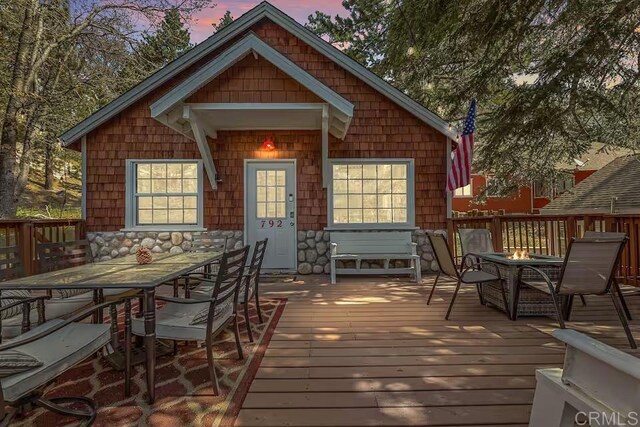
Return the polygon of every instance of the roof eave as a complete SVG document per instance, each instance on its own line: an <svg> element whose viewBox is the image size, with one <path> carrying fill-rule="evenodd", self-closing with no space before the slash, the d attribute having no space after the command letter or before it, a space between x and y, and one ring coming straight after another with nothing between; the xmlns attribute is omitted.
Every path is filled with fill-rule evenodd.
<svg viewBox="0 0 640 427"><path fill-rule="evenodd" d="M176 74L186 69L228 41L249 28L262 19L267 18L288 31L354 75L422 121L454 141L458 135L451 129L446 121L399 90L333 46L318 37L309 30L284 13L267 2L263 2L206 40L153 74L60 136L64 146L68 146L151 92Z"/></svg>

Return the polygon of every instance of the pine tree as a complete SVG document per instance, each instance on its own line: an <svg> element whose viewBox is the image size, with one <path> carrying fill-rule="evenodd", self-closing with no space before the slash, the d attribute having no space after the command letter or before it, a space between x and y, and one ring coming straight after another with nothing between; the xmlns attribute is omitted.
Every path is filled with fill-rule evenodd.
<svg viewBox="0 0 640 427"><path fill-rule="evenodd" d="M188 30L185 26L178 9L170 9L165 14L164 19L160 26L155 33L144 33L142 36L142 42L138 50L138 55L139 63L142 68L142 72L145 76L153 72L167 64L187 51L192 47L190 40L190 34Z"/></svg>
<svg viewBox="0 0 640 427"><path fill-rule="evenodd" d="M219 31L234 21L234 19L229 10L227 10L223 16L219 21L216 25L216 23L212 23L213 31L214 33Z"/></svg>
<svg viewBox="0 0 640 427"><path fill-rule="evenodd" d="M344 0L347 16L333 18L319 12L309 17L308 27L334 44L345 48L345 52L455 125L459 125L472 96L478 99L478 142L474 166L477 170L495 175L493 191L507 193L523 183L554 178L556 164L580 157L594 142L640 150L640 0L617 0L573 2L564 0L507 1L502 0Z"/></svg>

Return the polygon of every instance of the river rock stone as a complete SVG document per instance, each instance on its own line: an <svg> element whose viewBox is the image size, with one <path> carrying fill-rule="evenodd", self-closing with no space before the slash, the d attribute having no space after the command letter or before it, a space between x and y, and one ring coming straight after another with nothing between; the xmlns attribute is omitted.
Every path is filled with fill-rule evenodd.
<svg viewBox="0 0 640 427"><path fill-rule="evenodd" d="M178 254L183 253L183 249L179 246L173 246L169 251L170 254Z"/></svg>
<svg viewBox="0 0 640 427"><path fill-rule="evenodd" d="M182 243L183 239L183 235L181 233L177 232L173 232L172 234L171 232L171 242L174 246L178 246Z"/></svg>
<svg viewBox="0 0 640 427"><path fill-rule="evenodd" d="M315 250L311 249L307 249L305 252L306 261L314 264L318 257L318 253Z"/></svg>
<svg viewBox="0 0 640 427"><path fill-rule="evenodd" d="M150 250L154 253L162 253L165 251L159 246L155 246Z"/></svg>
<svg viewBox="0 0 640 427"><path fill-rule="evenodd" d="M304 262L298 265L298 273L303 275L310 274L312 273L313 269L312 265L310 263Z"/></svg>
<svg viewBox="0 0 640 427"><path fill-rule="evenodd" d="M129 254L129 247L122 246L118 251L118 252L120 256L124 256Z"/></svg>
<svg viewBox="0 0 640 427"><path fill-rule="evenodd" d="M158 232L157 238L160 240L169 240L171 237L171 233L167 232L160 232L159 234Z"/></svg>
<svg viewBox="0 0 640 427"><path fill-rule="evenodd" d="M297 244L297 248L300 249L307 249L309 247L306 242L301 242Z"/></svg>
<svg viewBox="0 0 640 427"><path fill-rule="evenodd" d="M151 249L155 246L156 242L154 238L146 237L142 239L141 246L147 248L147 249Z"/></svg>
<svg viewBox="0 0 640 427"><path fill-rule="evenodd" d="M316 245L316 250L319 255L322 255L326 253L328 248L326 243L323 241L319 241Z"/></svg>
<svg viewBox="0 0 640 427"><path fill-rule="evenodd" d="M323 266L319 265L314 265L312 269L312 272L315 274L319 274L323 273Z"/></svg>
<svg viewBox="0 0 640 427"><path fill-rule="evenodd" d="M301 250L299 251L298 252L298 262L305 262L306 260L305 251Z"/></svg>

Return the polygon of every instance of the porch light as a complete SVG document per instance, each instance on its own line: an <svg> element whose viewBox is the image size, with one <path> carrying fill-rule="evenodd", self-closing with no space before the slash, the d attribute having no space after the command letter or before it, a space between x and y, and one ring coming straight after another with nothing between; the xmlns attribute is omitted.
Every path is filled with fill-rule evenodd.
<svg viewBox="0 0 640 427"><path fill-rule="evenodd" d="M269 137L264 140L264 141L261 148L264 151L272 151L276 149L275 144L271 137Z"/></svg>

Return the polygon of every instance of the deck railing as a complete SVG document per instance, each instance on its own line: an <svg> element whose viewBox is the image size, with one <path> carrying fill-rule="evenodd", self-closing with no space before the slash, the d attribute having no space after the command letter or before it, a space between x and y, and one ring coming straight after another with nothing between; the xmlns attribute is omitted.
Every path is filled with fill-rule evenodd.
<svg viewBox="0 0 640 427"><path fill-rule="evenodd" d="M640 283L640 215L605 214L601 215L514 215L467 217L452 218L448 220L448 235L454 237L448 239L454 256L462 255L457 230L461 228L486 228L491 230L494 250L511 253L517 250L525 250L529 252L563 257L566 252L569 241L574 237L581 238L586 230L624 232L629 236L629 241L622 255L619 275L627 283L638 287Z"/></svg>
<svg viewBox="0 0 640 427"><path fill-rule="evenodd" d="M57 242L64 242L84 239L86 235L84 221L80 219L30 220L0 220L0 247L17 247L24 267L26 275L37 273L37 268L36 247L38 243Z"/></svg>

